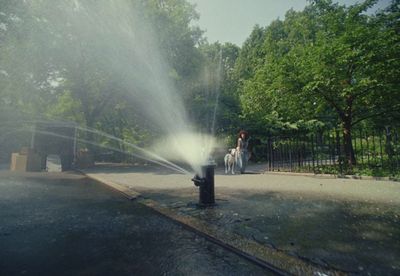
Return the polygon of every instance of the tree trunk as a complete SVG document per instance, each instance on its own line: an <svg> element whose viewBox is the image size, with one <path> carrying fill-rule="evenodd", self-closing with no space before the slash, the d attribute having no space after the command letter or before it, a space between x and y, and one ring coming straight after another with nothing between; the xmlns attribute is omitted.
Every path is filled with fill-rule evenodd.
<svg viewBox="0 0 400 276"><path fill-rule="evenodd" d="M356 165L356 160L354 151L352 143L352 109L354 98L354 97L350 95L346 97L346 105L344 110L339 113L342 122L343 132L344 148L345 158L346 162L350 169L352 166Z"/></svg>
<svg viewBox="0 0 400 276"><path fill-rule="evenodd" d="M344 147L344 151L346 160L348 165L351 167L356 164L356 160L352 143L352 136L351 132L352 130L351 119L349 120L345 120L343 123L343 129Z"/></svg>

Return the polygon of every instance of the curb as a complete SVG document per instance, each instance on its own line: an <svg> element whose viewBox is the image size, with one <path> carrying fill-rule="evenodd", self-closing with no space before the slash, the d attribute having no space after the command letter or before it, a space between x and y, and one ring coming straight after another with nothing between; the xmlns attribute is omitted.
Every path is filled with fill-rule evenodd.
<svg viewBox="0 0 400 276"><path fill-rule="evenodd" d="M338 179L349 179L366 180L387 181L391 181L400 182L400 179L392 177L381 177L369 176L349 175L345 175L325 174L303 173L289 172L287 172L265 171L264 170L263 174L288 175L286 176L302 176L319 178Z"/></svg>
<svg viewBox="0 0 400 276"><path fill-rule="evenodd" d="M102 184L107 186L118 192L122 193L124 196L130 200L133 200L138 198L141 194L135 191L131 188L125 186L116 182L106 180L102 179L102 178L87 174L81 171L87 178L95 181Z"/></svg>
<svg viewBox="0 0 400 276"><path fill-rule="evenodd" d="M170 219L176 223L189 230L226 249L278 275L346 275L346 272L332 269L308 262L304 261L297 257L291 256L280 250L263 245L239 235L220 228L189 216L180 214L178 212L150 199L139 198L141 194L121 184L103 179L80 171L83 174L89 178L112 189L121 193L130 200L137 199L139 203Z"/></svg>
<svg viewBox="0 0 400 276"><path fill-rule="evenodd" d="M295 257L288 255L282 251L262 245L254 241L237 234L229 232L215 226L189 216L185 216L167 207L163 206L157 202L149 199L141 199L139 202L188 229L232 252L254 263L279 275L346 275L346 272L331 269L307 262Z"/></svg>

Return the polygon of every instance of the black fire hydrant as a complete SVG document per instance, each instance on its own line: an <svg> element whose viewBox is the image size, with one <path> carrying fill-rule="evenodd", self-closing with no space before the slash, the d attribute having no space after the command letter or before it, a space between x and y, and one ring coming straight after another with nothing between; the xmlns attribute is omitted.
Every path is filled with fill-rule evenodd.
<svg viewBox="0 0 400 276"><path fill-rule="evenodd" d="M215 205L214 181L214 174L215 164L209 164L201 167L202 171L202 177L197 174L195 176L192 180L193 181L195 185L199 187L199 206L208 207L206 206L211 206Z"/></svg>

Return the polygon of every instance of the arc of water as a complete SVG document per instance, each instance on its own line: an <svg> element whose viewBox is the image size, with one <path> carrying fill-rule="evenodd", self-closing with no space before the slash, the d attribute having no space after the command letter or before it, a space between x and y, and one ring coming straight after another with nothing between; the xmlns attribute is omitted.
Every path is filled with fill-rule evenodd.
<svg viewBox="0 0 400 276"><path fill-rule="evenodd" d="M152 159L146 157L138 154L132 153L128 153L114 147L106 146L97 144L97 143L92 142L85 139L76 138L76 140L82 142L112 150L122 153L137 157L162 166L176 171L181 173L190 175L190 172L178 166L172 166L168 164ZM36 130L36 132L66 139L70 139L71 140L75 138L71 137L46 131Z"/></svg>
<svg viewBox="0 0 400 276"><path fill-rule="evenodd" d="M88 131L93 133L98 134L113 140L120 142L133 148L141 152L145 155L155 159L161 162L168 164L168 165L180 170L186 174L190 174L191 173L184 169L170 161L149 151L139 147L136 145L125 141L121 139L101 131L89 128L77 127L79 129L84 131Z"/></svg>
<svg viewBox="0 0 400 276"><path fill-rule="evenodd" d="M71 122L58 120L43 120L38 119L34 120L18 120L6 121L0 122L0 125L10 125L15 126L15 124L34 124L36 123L51 124L49 123L54 124L60 125L64 127L68 127L76 124L75 122Z"/></svg>
<svg viewBox="0 0 400 276"><path fill-rule="evenodd" d="M73 125L64 122L63 126L66 127L76 128L80 130L94 133L122 143L142 153L144 155L141 155L130 153L131 155L160 165L180 172L186 174L190 175L191 173L183 168L166 159L151 152L147 150L141 148L134 144L125 141L119 138L98 130L90 128L86 128L75 125ZM79 141L109 149L126 154L126 153L116 148L99 145L90 141L82 139L76 139ZM36 132L50 135L57 136L61 138L73 139L73 138L50 132L44 131L36 130ZM20 131L33 131L31 130L21 129L23 130L15 130L0 136L1 140L10 134ZM49 121L41 120L36 120L32 121L20 121L26 123L49 123ZM58 123L58 121L50 121L50 123Z"/></svg>

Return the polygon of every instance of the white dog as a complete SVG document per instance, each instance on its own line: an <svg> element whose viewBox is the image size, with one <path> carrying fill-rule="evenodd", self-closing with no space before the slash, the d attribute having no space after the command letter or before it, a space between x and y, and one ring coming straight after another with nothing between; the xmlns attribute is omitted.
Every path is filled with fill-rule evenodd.
<svg viewBox="0 0 400 276"><path fill-rule="evenodd" d="M235 174L235 170L234 172L235 166L236 161L235 163L236 156L235 158L236 153L236 149L229 149L228 154L226 154L224 158L225 167L225 171L226 175L230 170L232 174Z"/></svg>

